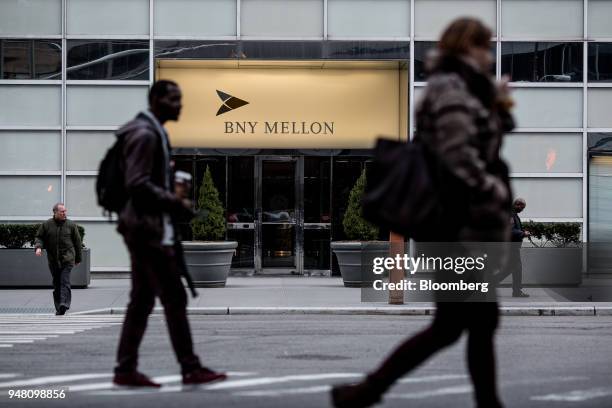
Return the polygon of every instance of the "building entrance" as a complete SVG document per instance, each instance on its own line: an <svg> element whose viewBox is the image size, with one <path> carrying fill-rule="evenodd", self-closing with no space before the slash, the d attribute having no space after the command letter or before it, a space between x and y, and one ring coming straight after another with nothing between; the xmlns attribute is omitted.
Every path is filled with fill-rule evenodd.
<svg viewBox="0 0 612 408"><path fill-rule="evenodd" d="M256 203L255 232L255 273L260 274L303 274L303 254L303 186L302 181L303 157L260 156L255 159L256 171L256 186L255 199Z"/></svg>

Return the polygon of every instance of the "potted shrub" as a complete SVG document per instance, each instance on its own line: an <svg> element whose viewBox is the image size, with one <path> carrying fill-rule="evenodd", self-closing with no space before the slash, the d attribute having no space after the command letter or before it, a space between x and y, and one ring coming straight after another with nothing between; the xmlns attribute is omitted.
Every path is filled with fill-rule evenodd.
<svg viewBox="0 0 612 408"><path fill-rule="evenodd" d="M236 241L225 241L226 227L224 209L220 200L218 191L214 184L210 170L207 165L199 192L197 206L199 213L191 222L191 227L193 235L193 241L183 242L187 267L196 286L205 287L224 287L230 270L232 257L238 244Z"/></svg>
<svg viewBox="0 0 612 408"><path fill-rule="evenodd" d="M362 271L362 267L368 267L363 264L365 260L373 258L372 254L363 252L366 248L370 251L381 252L380 256L385 256L388 252L388 242L381 245L365 245L369 242L376 240L379 235L379 231L378 227L366 221L362 215L362 207L361 202L366 182L366 171L364 169L351 190L349 196L347 208L343 218L343 227L345 234L349 241L337 241L331 243L331 248L336 255L345 287L361 287L364 283L364 277Z"/></svg>
<svg viewBox="0 0 612 408"><path fill-rule="evenodd" d="M0 262L0 287L52 287L52 277L48 267L46 253L41 257L35 256L33 248L36 234L41 224L0 224ZM71 273L71 286L84 288L90 284L90 249L85 247L84 240L85 230L80 224L78 228L83 242L82 263L74 267Z"/></svg>
<svg viewBox="0 0 612 408"><path fill-rule="evenodd" d="M523 223L523 229L531 232L531 237L526 241L521 249L521 258L523 266L523 284L534 286L575 286L581 284L582 280L583 262L582 244L580 238L580 223L543 223L530 221ZM507 278L504 282L510 282L511 278Z"/></svg>

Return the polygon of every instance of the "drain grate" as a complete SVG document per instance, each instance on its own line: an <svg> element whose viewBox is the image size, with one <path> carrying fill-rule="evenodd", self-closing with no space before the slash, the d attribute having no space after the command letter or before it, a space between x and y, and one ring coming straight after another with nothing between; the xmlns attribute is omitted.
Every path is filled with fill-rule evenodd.
<svg viewBox="0 0 612 408"><path fill-rule="evenodd" d="M9 308L5 307L0 309L0 314L55 314L55 308L43 307L25 307Z"/></svg>

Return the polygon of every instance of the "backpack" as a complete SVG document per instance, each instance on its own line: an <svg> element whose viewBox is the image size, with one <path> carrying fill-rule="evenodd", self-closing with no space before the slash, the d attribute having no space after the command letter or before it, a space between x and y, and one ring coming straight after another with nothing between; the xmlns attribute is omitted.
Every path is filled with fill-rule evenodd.
<svg viewBox="0 0 612 408"><path fill-rule="evenodd" d="M125 178L122 163L123 138L118 137L113 146L108 150L99 167L96 183L96 191L98 203L104 210L103 214L110 216L113 213L119 213L124 207L128 200L128 194L125 185Z"/></svg>

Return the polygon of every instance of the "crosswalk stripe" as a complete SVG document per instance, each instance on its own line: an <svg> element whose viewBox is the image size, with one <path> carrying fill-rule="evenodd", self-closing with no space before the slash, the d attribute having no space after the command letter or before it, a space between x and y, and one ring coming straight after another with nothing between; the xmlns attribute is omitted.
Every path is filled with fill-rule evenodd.
<svg viewBox="0 0 612 408"><path fill-rule="evenodd" d="M101 383L84 384L82 385L68 386L68 391L72 392L95 391L109 390L114 388L118 388L112 392L119 390L120 392L129 391L134 391L131 393L137 393L141 391L149 392L152 390L126 390L116 386L111 382L99 382ZM182 377L179 375L167 375L165 376L161 376L153 377L152 380L160 384L168 384L181 381ZM228 376L237 376L252 375L256 373L227 372ZM182 385L178 386L178 390L182 390ZM165 390L169 390L167 386ZM100 395L100 393L95 393Z"/></svg>
<svg viewBox="0 0 612 408"><path fill-rule="evenodd" d="M0 348L8 348L13 347L13 344L0 344Z"/></svg>
<svg viewBox="0 0 612 408"><path fill-rule="evenodd" d="M226 381L206 387L206 389L213 390L233 388L254 386L272 384L283 383L295 381L307 381L326 380L348 378L362 377L362 374L358 373L330 373L326 374L298 375L293 375L277 377L267 377L252 379L230 381Z"/></svg>
<svg viewBox="0 0 612 408"><path fill-rule="evenodd" d="M242 391L232 394L238 396L263 397L271 397L293 395L323 393L327 392L331 390L331 385L323 385L319 386L314 386L310 387L296 388L276 390L266 390L246 391Z"/></svg>
<svg viewBox="0 0 612 408"><path fill-rule="evenodd" d="M581 402L597 398L612 396L612 388L590 388L592 389L580 390L575 390L567 392L554 394L550 394L538 396L533 396L529 399L537 401L545 401L568 402Z"/></svg>
<svg viewBox="0 0 612 408"><path fill-rule="evenodd" d="M0 373L0 379L4 379L13 378L20 376L20 374L12 373Z"/></svg>
<svg viewBox="0 0 612 408"><path fill-rule="evenodd" d="M460 386L444 387L430 390L414 392L406 393L395 393L389 394L387 398L406 399L422 399L440 396L453 395L463 394L467 393L471 393L473 389L471 385L462 385Z"/></svg>
<svg viewBox="0 0 612 408"><path fill-rule="evenodd" d="M4 382L0 383L0 388L23 387L43 385L61 383L65 383L73 381L85 380L110 377L113 375L109 373L88 373L86 374L80 374L56 376L52 376L40 377L31 379L14 381Z"/></svg>
<svg viewBox="0 0 612 408"><path fill-rule="evenodd" d="M0 344L19 344L32 343L36 340L28 339L20 339L6 340L0 339Z"/></svg>

